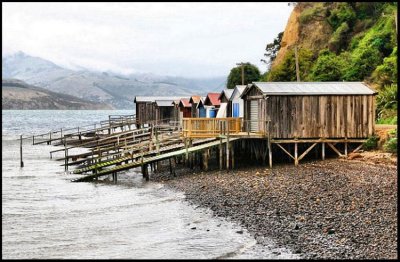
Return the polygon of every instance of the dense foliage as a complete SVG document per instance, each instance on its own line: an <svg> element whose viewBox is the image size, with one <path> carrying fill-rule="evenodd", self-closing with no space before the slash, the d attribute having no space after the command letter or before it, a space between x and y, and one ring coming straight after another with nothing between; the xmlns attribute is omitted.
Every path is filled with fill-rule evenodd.
<svg viewBox="0 0 400 262"><path fill-rule="evenodd" d="M244 83L245 85L254 81L259 81L260 77L260 72L258 68L254 65L249 63L246 63L243 65L244 69ZM239 66L232 68L229 75L228 74L227 83L227 88L231 89L235 88L236 85L241 85L242 83L242 70L240 64Z"/></svg>
<svg viewBox="0 0 400 262"><path fill-rule="evenodd" d="M299 39L298 47L300 74L301 81L365 81L371 83L380 94L377 104L377 115L378 121L388 121L393 122L397 114L393 106L397 109L397 37L395 19L397 8L397 2L323 2L306 5L299 17L300 26L304 28L309 24L313 27L315 22L327 24L332 29L332 33L319 31L315 34L325 34L329 41L320 49L312 48L312 50L302 46L302 39ZM275 64L272 69L265 73L262 78L263 81L296 81L295 61L293 47L289 47L279 65Z"/></svg>

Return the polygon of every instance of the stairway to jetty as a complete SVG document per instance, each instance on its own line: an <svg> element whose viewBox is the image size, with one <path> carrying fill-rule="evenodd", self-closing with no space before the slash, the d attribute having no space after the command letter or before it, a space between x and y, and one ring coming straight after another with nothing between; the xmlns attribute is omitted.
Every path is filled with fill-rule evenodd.
<svg viewBox="0 0 400 262"><path fill-rule="evenodd" d="M147 123L147 127L138 128L134 115L110 116L108 121L101 121L100 125L96 124L50 132L25 138L31 138L34 145L53 143L62 148L50 151L50 159L56 153L64 153L64 157L58 156L55 161L62 161L66 172L70 166L76 166L72 173L83 176L71 181L75 182L90 181L111 174L116 182L118 172L124 171L141 166L143 175L149 181L148 164L152 170L156 170L160 161L169 160L170 172L172 173L172 166L183 162L191 166L194 158L202 154L203 166L207 169L210 149L219 145L220 169L222 169L223 155L226 151L227 170L230 163L228 154L233 154L230 143L241 138L231 136L223 130L229 130L228 124L220 133L213 136L197 137L186 137L181 123L174 121L160 124L156 122ZM72 149L87 149L87 152L71 153ZM224 143L226 146L226 150L222 148Z"/></svg>
<svg viewBox="0 0 400 262"><path fill-rule="evenodd" d="M154 156L145 157L141 157L138 159L134 160L130 163L122 165L117 165L113 168L105 169L83 177L73 180L73 182L78 182L89 181L95 178L134 168L155 162L171 158L177 156L183 155L206 149L237 140L240 138L233 138L229 140L225 139L217 140L199 145L177 150L170 152L168 152ZM100 167L105 167L107 164L107 162L100 164ZM117 162L113 163L108 164L110 165L118 163Z"/></svg>

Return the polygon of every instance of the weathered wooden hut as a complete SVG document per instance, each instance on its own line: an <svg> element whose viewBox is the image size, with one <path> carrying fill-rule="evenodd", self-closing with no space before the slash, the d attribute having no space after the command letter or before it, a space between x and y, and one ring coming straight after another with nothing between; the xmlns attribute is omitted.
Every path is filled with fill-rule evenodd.
<svg viewBox="0 0 400 262"><path fill-rule="evenodd" d="M179 100L183 97L177 96L172 97L152 96L136 96L134 100L135 105L136 109L136 116L137 126L140 127L145 124L156 123L160 123L167 122L171 120L178 120L173 118L177 117L176 109L172 104L175 100Z"/></svg>
<svg viewBox="0 0 400 262"><path fill-rule="evenodd" d="M205 105L204 104L205 97L202 97L197 105L198 117L203 118L207 117L207 110Z"/></svg>
<svg viewBox="0 0 400 262"><path fill-rule="evenodd" d="M219 97L220 93L208 93L204 101L204 106L206 109L207 118L208 117L215 118L217 114L218 110L220 106L220 102Z"/></svg>
<svg viewBox="0 0 400 262"><path fill-rule="evenodd" d="M196 96L191 96L189 100L189 102L191 105L191 117L196 118L194 117L199 117L199 111L197 107L199 102L200 102L201 98L201 96L200 96L194 95Z"/></svg>
<svg viewBox="0 0 400 262"><path fill-rule="evenodd" d="M241 96L244 102L244 130L252 132L261 132L268 131L266 122L270 120L270 137L282 139L337 138L366 138L374 133L375 113L375 92L362 82L252 82L243 92Z"/></svg>
<svg viewBox="0 0 400 262"><path fill-rule="evenodd" d="M233 92L233 89L224 89L220 94L218 98L220 102L220 109L217 117L231 117L232 115L230 108L231 108L230 98Z"/></svg>
<svg viewBox="0 0 400 262"><path fill-rule="evenodd" d="M229 114L230 112L229 116L234 117L243 117L244 115L244 106L243 99L240 97L246 87L246 85L236 85L229 100L230 100L230 107L228 111Z"/></svg>
<svg viewBox="0 0 400 262"><path fill-rule="evenodd" d="M179 103L179 108L183 118L190 118L191 116L191 110L192 106L190 102L189 104L189 99L185 98L182 98Z"/></svg>

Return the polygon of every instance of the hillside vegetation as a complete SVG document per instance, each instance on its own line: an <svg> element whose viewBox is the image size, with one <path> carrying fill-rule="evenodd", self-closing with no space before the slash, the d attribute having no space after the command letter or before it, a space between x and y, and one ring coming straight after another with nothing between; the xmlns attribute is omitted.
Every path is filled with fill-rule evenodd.
<svg viewBox="0 0 400 262"><path fill-rule="evenodd" d="M293 48L297 45L299 61L300 81L364 81L378 92L377 101L377 123L397 124L397 34L396 29L397 3L389 2L300 2L295 7L289 19L281 40L278 53L270 58L273 62L270 70L263 75L261 81L296 81L295 53ZM266 47L271 49L272 42Z"/></svg>

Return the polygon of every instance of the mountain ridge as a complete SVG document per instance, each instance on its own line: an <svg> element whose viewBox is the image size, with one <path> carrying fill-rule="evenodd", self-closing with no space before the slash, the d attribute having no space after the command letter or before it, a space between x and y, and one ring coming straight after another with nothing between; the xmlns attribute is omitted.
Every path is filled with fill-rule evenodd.
<svg viewBox="0 0 400 262"><path fill-rule="evenodd" d="M2 58L2 69L3 77L19 79L33 85L41 87L54 92L66 94L71 94L83 99L95 102L107 103L118 109L130 109L134 107L133 101L135 96L146 95L180 95L185 96L197 94L204 95L208 92L213 91L219 91L225 87L226 77L200 78L189 78L169 76L160 76L150 73L139 73L126 75L110 72L102 72L86 70L80 70L76 71L64 68L48 60L28 55L22 52L11 55Z"/></svg>
<svg viewBox="0 0 400 262"><path fill-rule="evenodd" d="M74 110L115 109L109 105L102 103L95 103L88 101L66 94L59 94L36 86L30 85L18 79L2 79L2 109L5 110L11 110L9 109L20 110L59 109L63 110L68 109Z"/></svg>

